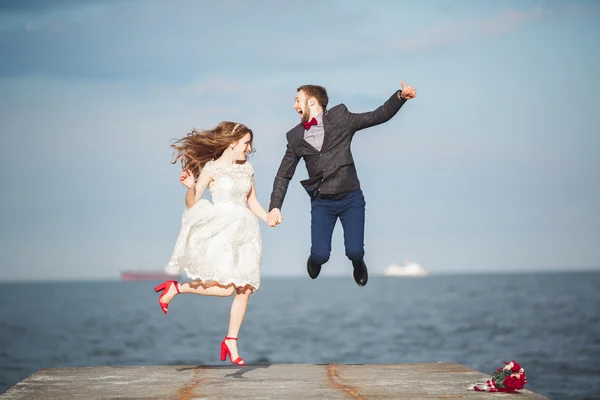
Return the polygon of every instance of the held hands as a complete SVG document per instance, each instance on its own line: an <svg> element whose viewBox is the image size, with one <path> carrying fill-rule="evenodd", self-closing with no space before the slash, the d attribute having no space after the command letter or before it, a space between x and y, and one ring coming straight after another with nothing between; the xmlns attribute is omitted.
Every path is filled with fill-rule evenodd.
<svg viewBox="0 0 600 400"><path fill-rule="evenodd" d="M279 209L277 208L273 208L267 215L266 221L267 223L270 227L274 227L278 225L282 222L283 218Z"/></svg>
<svg viewBox="0 0 600 400"><path fill-rule="evenodd" d="M416 89L412 86L405 86L405 83L402 81L400 81L402 88L402 90L398 97L408 100L416 97Z"/></svg>
<svg viewBox="0 0 600 400"><path fill-rule="evenodd" d="M188 169L188 170L182 172L180 176L180 182L189 189L193 188L195 184L195 181L193 173Z"/></svg>
<svg viewBox="0 0 600 400"><path fill-rule="evenodd" d="M267 217L265 220L266 224L270 227L274 227L278 224L271 222L271 220Z"/></svg>

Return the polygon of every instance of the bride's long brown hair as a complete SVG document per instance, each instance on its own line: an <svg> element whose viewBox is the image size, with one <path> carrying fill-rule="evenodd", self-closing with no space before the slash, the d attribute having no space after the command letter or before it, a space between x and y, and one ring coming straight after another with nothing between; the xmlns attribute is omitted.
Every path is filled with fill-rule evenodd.
<svg viewBox="0 0 600 400"><path fill-rule="evenodd" d="M200 131L193 129L184 137L175 141L171 146L174 150L174 160L170 163L174 164L180 161L183 170L191 170L196 178L199 176L200 172L206 163L219 158L227 148L230 145L243 138L246 134L250 133L250 145L252 149L253 133L247 126L242 124L228 121L222 121L214 129Z"/></svg>

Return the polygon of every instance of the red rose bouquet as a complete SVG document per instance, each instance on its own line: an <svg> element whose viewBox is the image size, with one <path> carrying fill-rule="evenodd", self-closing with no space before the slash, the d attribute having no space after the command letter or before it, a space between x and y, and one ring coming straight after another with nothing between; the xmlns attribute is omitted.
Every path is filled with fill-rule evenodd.
<svg viewBox="0 0 600 400"><path fill-rule="evenodd" d="M477 384L470 387L470 389L477 391L498 392L514 392L517 390L522 389L527 382L526 375L523 368L514 360L508 363L504 362L505 366L499 369L490 376L486 383L482 384Z"/></svg>

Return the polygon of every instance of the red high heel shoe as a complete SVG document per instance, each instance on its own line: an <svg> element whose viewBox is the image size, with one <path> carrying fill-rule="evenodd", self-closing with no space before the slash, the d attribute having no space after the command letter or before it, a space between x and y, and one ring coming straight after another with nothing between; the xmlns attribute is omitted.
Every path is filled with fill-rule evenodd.
<svg viewBox="0 0 600 400"><path fill-rule="evenodd" d="M158 292L163 291L163 292L160 297L159 295L158 301L161 308L164 314L167 314L168 310L168 303L164 303L160 301L163 295L169 291L172 285L175 285L178 294L182 293L179 290L178 286L178 282L173 280L169 280L164 282L156 287L154 288L155 292Z"/></svg>
<svg viewBox="0 0 600 400"><path fill-rule="evenodd" d="M225 361L228 354L232 363L238 365L245 365L244 361L241 357L237 357L234 361L231 357L231 352L225 342L225 340L237 340L238 338L229 337L225 337L221 344L221 361Z"/></svg>

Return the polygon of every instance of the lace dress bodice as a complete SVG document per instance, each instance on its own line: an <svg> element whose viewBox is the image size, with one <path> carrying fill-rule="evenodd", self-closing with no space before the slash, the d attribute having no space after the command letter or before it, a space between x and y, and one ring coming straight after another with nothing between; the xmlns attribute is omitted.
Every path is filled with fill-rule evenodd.
<svg viewBox="0 0 600 400"><path fill-rule="evenodd" d="M252 187L253 168L249 163L241 164L234 164L222 166L215 165L214 161L210 161L204 167L205 170L209 170L215 174L215 179L209 185L209 190L211 194L213 204L218 205L233 204L243 206L247 206L247 197Z"/></svg>

